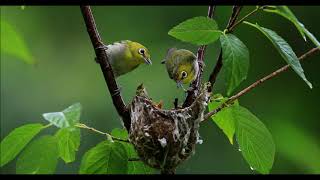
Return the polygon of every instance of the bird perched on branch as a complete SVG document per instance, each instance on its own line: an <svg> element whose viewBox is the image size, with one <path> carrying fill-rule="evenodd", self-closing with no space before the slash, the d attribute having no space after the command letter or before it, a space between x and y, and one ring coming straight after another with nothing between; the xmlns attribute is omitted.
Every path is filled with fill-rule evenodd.
<svg viewBox="0 0 320 180"><path fill-rule="evenodd" d="M118 77L131 71L135 69L141 64L146 64L151 65L152 63L148 49L144 46L139 43L128 40L124 40L119 42L115 42L112 44L103 47L105 48L113 71L113 72L116 77Z"/></svg>
<svg viewBox="0 0 320 180"><path fill-rule="evenodd" d="M183 84L188 84L193 82L196 78L199 71L199 65L196 57L191 51L183 49L170 48L167 53L166 57L161 63L166 65L166 67L169 77L174 80L177 84L177 87L183 88Z"/></svg>

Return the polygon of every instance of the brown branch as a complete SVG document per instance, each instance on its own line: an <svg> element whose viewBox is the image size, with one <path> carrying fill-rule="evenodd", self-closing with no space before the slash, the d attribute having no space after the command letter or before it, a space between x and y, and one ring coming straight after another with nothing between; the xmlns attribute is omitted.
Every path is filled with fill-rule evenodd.
<svg viewBox="0 0 320 180"><path fill-rule="evenodd" d="M207 46L205 45L198 47L197 55L197 59L199 64L199 68L200 70L195 81L190 85L190 90L189 88L187 96L183 104L183 107L187 107L191 105L198 93L200 85L201 85L201 79L203 71L204 59L204 54ZM208 17L211 18L214 16L215 8L216 7L211 5L208 9Z"/></svg>
<svg viewBox="0 0 320 180"><path fill-rule="evenodd" d="M104 76L105 81L108 87L108 89L112 98L113 103L119 115L122 117L124 125L129 132L131 122L130 115L128 109L127 109L122 97L113 72L111 66L109 62L108 57L104 48L104 45L97 29L96 26L95 22L90 6L80 6L81 10L86 26L92 44L95 51L96 56L99 63Z"/></svg>
<svg viewBox="0 0 320 180"><path fill-rule="evenodd" d="M243 6L239 6L235 5L234 7L233 5L232 14L229 20L228 24L226 28L228 31L228 32L232 32L230 28L234 25L240 13L240 10L241 12Z"/></svg>
<svg viewBox="0 0 320 180"><path fill-rule="evenodd" d="M209 77L209 81L211 84L211 86L212 88L216 81L216 79L217 77L222 68L223 64L222 59L222 53L221 48L219 54L217 61L217 62L212 72ZM226 27L228 34L230 31L231 33L233 29L231 29L235 23L239 15L242 8L242 6L235 6L237 5L233 6L232 13L229 19L229 21Z"/></svg>
<svg viewBox="0 0 320 180"><path fill-rule="evenodd" d="M230 104L243 95L247 93L262 83L278 75L283 72L284 72L290 68L290 65L286 65L279 69L266 76L261 79L258 80L252 84L235 95L231 97L222 105L214 110L210 112L205 115L203 121L209 118L213 115L217 113L227 105L225 104ZM301 61L314 54L320 51L320 48L313 48L304 54L299 57L300 62Z"/></svg>

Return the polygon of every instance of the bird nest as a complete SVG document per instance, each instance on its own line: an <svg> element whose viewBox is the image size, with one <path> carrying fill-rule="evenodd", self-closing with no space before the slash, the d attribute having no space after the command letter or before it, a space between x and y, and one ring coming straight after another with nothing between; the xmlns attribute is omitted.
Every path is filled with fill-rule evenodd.
<svg viewBox="0 0 320 180"><path fill-rule="evenodd" d="M195 145L198 143L202 143L198 132L200 123L203 118L204 111L207 105L210 95L211 94L207 91L211 84L207 83L201 87L199 94L191 106L181 109L163 110L153 103L146 93L145 89L138 88L137 94L130 105L131 125L129 134L129 138L136 150L141 160L148 165L154 168L160 169L164 173L174 173L177 166L195 153Z"/></svg>

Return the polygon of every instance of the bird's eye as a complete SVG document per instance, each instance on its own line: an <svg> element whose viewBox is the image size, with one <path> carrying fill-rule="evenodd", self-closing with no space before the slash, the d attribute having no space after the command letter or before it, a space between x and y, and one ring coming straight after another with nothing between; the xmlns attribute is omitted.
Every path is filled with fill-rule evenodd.
<svg viewBox="0 0 320 180"><path fill-rule="evenodd" d="M186 78L188 74L186 73L188 72L182 71L181 73L182 79Z"/></svg>
<svg viewBox="0 0 320 180"><path fill-rule="evenodd" d="M142 49L139 49L138 53L139 51L139 54L143 55L145 52L145 50L141 48Z"/></svg>

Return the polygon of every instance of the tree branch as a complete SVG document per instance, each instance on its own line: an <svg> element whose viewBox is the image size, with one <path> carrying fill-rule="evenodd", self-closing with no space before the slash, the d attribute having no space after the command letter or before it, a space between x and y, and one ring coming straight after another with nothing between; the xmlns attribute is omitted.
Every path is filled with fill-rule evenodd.
<svg viewBox="0 0 320 180"><path fill-rule="evenodd" d="M120 93L120 91L115 79L111 66L109 62L107 54L104 48L104 45L96 27L95 21L92 12L90 8L90 6L80 6L81 10L86 26L92 44L95 51L96 56L99 63L104 76L105 81L108 87L108 89L112 98L113 103L118 113L122 118L124 125L129 132L131 120L129 112L127 108Z"/></svg>
<svg viewBox="0 0 320 180"><path fill-rule="evenodd" d="M286 65L281 68L262 78L258 80L252 84L235 95L231 97L223 104L221 106L210 112L205 115L203 121L204 121L208 119L213 115L217 113L227 105L225 104L230 104L243 95L247 93L262 83L278 75L283 72L284 72L290 68L290 65ZM301 61L314 54L320 51L320 48L313 48L304 54L299 57L300 62Z"/></svg>
<svg viewBox="0 0 320 180"><path fill-rule="evenodd" d="M223 64L222 59L222 53L221 48L219 54L217 61L217 62L212 72L209 77L209 81L211 84L211 86L212 88L216 81L216 79L219 73L222 68ZM230 31L231 33L233 29L231 29L235 23L239 15L242 8L242 6L235 6L237 5L233 6L232 13L229 19L229 21L226 27L228 34Z"/></svg>
<svg viewBox="0 0 320 180"><path fill-rule="evenodd" d="M186 98L183 104L183 107L187 107L191 105L198 93L200 85L201 85L201 79L203 71L204 59L204 54L207 46L205 45L198 47L197 55L197 59L199 64L199 68L200 70L195 81L190 85L190 90L188 90L188 93ZM208 17L211 18L214 16L215 8L215 6L209 6L208 11Z"/></svg>

